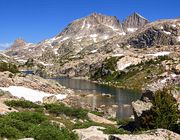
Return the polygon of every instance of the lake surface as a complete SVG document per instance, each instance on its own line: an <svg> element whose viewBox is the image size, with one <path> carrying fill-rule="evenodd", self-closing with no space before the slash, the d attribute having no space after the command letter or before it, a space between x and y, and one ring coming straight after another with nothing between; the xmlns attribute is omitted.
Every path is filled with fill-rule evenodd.
<svg viewBox="0 0 180 140"><path fill-rule="evenodd" d="M60 84L67 87L75 90L75 92L81 92L89 94L93 94L93 96L82 97L78 102L83 105L83 103L90 104L92 107L92 109L102 106L102 105L109 106L115 105L119 107L117 109L116 107L115 116L121 118L130 117L132 114L131 102L136 100L140 98L141 94L136 91L130 90L121 89L105 85L101 85L96 83L92 83L92 82L80 79L73 79L66 77L61 77L57 79L56 79ZM103 95L109 94L113 96L110 98ZM114 113L113 110L112 113Z"/></svg>

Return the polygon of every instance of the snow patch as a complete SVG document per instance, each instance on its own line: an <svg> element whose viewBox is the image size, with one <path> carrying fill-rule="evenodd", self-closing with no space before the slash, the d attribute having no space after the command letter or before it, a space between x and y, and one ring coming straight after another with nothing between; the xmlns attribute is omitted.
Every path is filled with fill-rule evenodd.
<svg viewBox="0 0 180 140"><path fill-rule="evenodd" d="M88 23L87 26L88 30L91 26L91 24Z"/></svg>
<svg viewBox="0 0 180 140"><path fill-rule="evenodd" d="M74 38L78 40L84 38L81 36Z"/></svg>
<svg viewBox="0 0 180 140"><path fill-rule="evenodd" d="M38 62L41 64L45 66L53 66L53 64L48 64L41 61L42 62Z"/></svg>
<svg viewBox="0 0 180 140"><path fill-rule="evenodd" d="M92 40L95 42L97 42L97 38L95 38L99 36L97 34L93 34L89 36L94 39Z"/></svg>
<svg viewBox="0 0 180 140"><path fill-rule="evenodd" d="M131 48L131 45L128 45L125 47L130 48Z"/></svg>
<svg viewBox="0 0 180 140"><path fill-rule="evenodd" d="M175 28L177 26L174 24L171 26Z"/></svg>
<svg viewBox="0 0 180 140"><path fill-rule="evenodd" d="M27 60L19 59L16 60L19 62L23 62L23 63L27 62Z"/></svg>
<svg viewBox="0 0 180 140"><path fill-rule="evenodd" d="M35 90L28 88L20 86L11 86L9 87L0 87L1 90L10 92L13 96L15 96L19 98L23 98L30 101L35 102L39 102L37 101L43 102L43 98L46 97L53 96L53 95L57 97L58 100L62 100L66 98L68 96L64 94L60 94L54 95L55 94L46 93L42 91Z"/></svg>
<svg viewBox="0 0 180 140"><path fill-rule="evenodd" d="M130 32L134 32L138 29L136 28L127 28L127 31Z"/></svg>
<svg viewBox="0 0 180 140"><path fill-rule="evenodd" d="M112 57L119 57L124 56L124 54L113 54Z"/></svg>
<svg viewBox="0 0 180 140"><path fill-rule="evenodd" d="M99 50L95 49L97 50L92 50L91 53L95 53Z"/></svg>
<svg viewBox="0 0 180 140"><path fill-rule="evenodd" d="M177 39L178 42L180 42L180 36L178 36Z"/></svg>
<svg viewBox="0 0 180 140"><path fill-rule="evenodd" d="M57 55L59 53L57 51L59 50L57 49L52 50L55 52L53 53Z"/></svg>
<svg viewBox="0 0 180 140"><path fill-rule="evenodd" d="M0 60L3 62L8 63L8 61L6 60Z"/></svg>
<svg viewBox="0 0 180 140"><path fill-rule="evenodd" d="M107 35L103 36L103 39L108 39L109 37L110 36Z"/></svg>
<svg viewBox="0 0 180 140"><path fill-rule="evenodd" d="M61 42L66 40L70 38L68 37L64 37L61 41Z"/></svg>
<svg viewBox="0 0 180 140"><path fill-rule="evenodd" d="M113 30L116 31L120 30L119 29L114 27L115 26L111 26L105 25L107 26Z"/></svg>
<svg viewBox="0 0 180 140"><path fill-rule="evenodd" d="M90 37L95 38L99 35L96 34L92 34L91 36L90 34Z"/></svg>
<svg viewBox="0 0 180 140"><path fill-rule="evenodd" d="M165 52L158 52L154 54L146 54L149 56L160 56L169 55L171 53L169 52L163 51Z"/></svg>
<svg viewBox="0 0 180 140"><path fill-rule="evenodd" d="M127 63L123 65L118 65L118 70L122 70L121 71L128 67L133 63L130 62L128 63Z"/></svg>
<svg viewBox="0 0 180 140"><path fill-rule="evenodd" d="M83 24L81 28L82 29L84 29L86 22L85 24L85 20L84 19Z"/></svg>
<svg viewBox="0 0 180 140"><path fill-rule="evenodd" d="M118 47L120 47L120 45L118 44L115 45Z"/></svg>
<svg viewBox="0 0 180 140"><path fill-rule="evenodd" d="M159 28L163 30L165 28L162 26Z"/></svg>
<svg viewBox="0 0 180 140"><path fill-rule="evenodd" d="M165 34L170 35L171 33L172 32L164 31L163 31Z"/></svg>
<svg viewBox="0 0 180 140"><path fill-rule="evenodd" d="M124 32L122 32L117 34L121 35L126 35L126 33Z"/></svg>

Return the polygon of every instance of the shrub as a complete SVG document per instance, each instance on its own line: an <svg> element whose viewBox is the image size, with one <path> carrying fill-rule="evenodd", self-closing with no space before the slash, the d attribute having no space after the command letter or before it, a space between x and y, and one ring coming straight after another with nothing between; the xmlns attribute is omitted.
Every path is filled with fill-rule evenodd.
<svg viewBox="0 0 180 140"><path fill-rule="evenodd" d="M16 107L29 108L29 109L32 108L41 108L41 106L30 101L22 100L13 100L9 101L5 101L5 104L11 107Z"/></svg>
<svg viewBox="0 0 180 140"><path fill-rule="evenodd" d="M143 117L143 121L141 122L142 127L153 129L156 128L161 128L168 129L174 131L176 131L178 119L180 119L179 111L178 109L178 105L173 96L171 93L169 93L167 89L162 90L164 91L157 91L155 94L155 98L153 102L153 106L150 113Z"/></svg>
<svg viewBox="0 0 180 140"><path fill-rule="evenodd" d="M34 65L34 60L31 58L30 57L24 65L28 67L33 67Z"/></svg>
<svg viewBox="0 0 180 140"><path fill-rule="evenodd" d="M0 70L1 72L5 71L9 71L13 73L18 73L19 72L17 66L15 64L3 62L0 62Z"/></svg>
<svg viewBox="0 0 180 140"><path fill-rule="evenodd" d="M87 128L91 126L99 126L101 125L97 123L92 121L88 121L84 122L83 123L81 122L74 123L76 124L74 126L73 129L78 129Z"/></svg>
<svg viewBox="0 0 180 140"><path fill-rule="evenodd" d="M57 116L61 114L64 114L70 117L74 117L83 119L87 117L87 111L83 109L79 108L68 107L61 103L59 104L45 104L45 108L51 113L56 115Z"/></svg>
<svg viewBox="0 0 180 140"><path fill-rule="evenodd" d="M104 129L103 130L104 133L107 134L126 134L129 132L127 131L126 131L121 128L117 128L113 126L109 126Z"/></svg>
<svg viewBox="0 0 180 140"><path fill-rule="evenodd" d="M40 113L34 112L23 112L15 113L17 112L13 112L7 115L7 118L12 119L19 120L23 122L37 124L41 123L47 120L47 117L44 115Z"/></svg>
<svg viewBox="0 0 180 140"><path fill-rule="evenodd" d="M57 124L51 123L50 122L46 116L40 113L26 112L14 112L7 115L1 116L0 117L0 138L17 139L27 137L32 137L37 140L76 140L78 139L77 135L65 128L60 128Z"/></svg>
<svg viewBox="0 0 180 140"><path fill-rule="evenodd" d="M57 125L53 125L49 123L45 122L45 123L31 127L28 131L26 135L28 137L32 137L36 139L37 140L76 140L78 139L77 135L64 128L61 128Z"/></svg>
<svg viewBox="0 0 180 140"><path fill-rule="evenodd" d="M117 122L118 125L127 125L132 122L133 122L133 119L129 118L125 118L127 119L118 119Z"/></svg>

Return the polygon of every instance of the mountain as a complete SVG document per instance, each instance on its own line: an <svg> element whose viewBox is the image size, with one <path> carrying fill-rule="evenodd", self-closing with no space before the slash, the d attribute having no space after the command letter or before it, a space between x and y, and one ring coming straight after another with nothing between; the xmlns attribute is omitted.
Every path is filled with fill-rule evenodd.
<svg viewBox="0 0 180 140"><path fill-rule="evenodd" d="M12 57L19 59L17 58L22 58L26 59L32 56L31 52L35 49L35 44L31 43L27 43L24 39L20 38L19 38L15 40L11 47L5 50L5 53L10 56L14 56Z"/></svg>
<svg viewBox="0 0 180 140"><path fill-rule="evenodd" d="M76 20L69 24L64 30L54 37L50 39L45 40L37 44L28 43L23 40L24 39L19 39L15 40L14 44L5 53L12 56L16 56L25 59L25 58L34 57L38 57L42 55L46 55L50 53L62 57L71 57L78 54L79 53L84 49L87 47L92 45L109 39L117 36L121 36L122 37L129 33L130 29L137 29L145 25L145 24L149 22L144 18L138 14L136 13L130 16L122 23L114 16L108 16L96 13L92 13L92 14L83 18L79 19Z"/></svg>
<svg viewBox="0 0 180 140"><path fill-rule="evenodd" d="M145 18L139 14L135 12L136 13L134 13L126 18L123 22L123 26L124 30L128 33L134 32L138 29L144 26L150 22Z"/></svg>
<svg viewBox="0 0 180 140"><path fill-rule="evenodd" d="M37 44L33 44L26 43L22 40L19 39L15 41L15 42L9 50L11 51L15 51L17 54L16 50L20 51L17 53L20 54L24 54L24 52L32 53L31 54L31 56L39 56L43 54L46 50L51 50L54 54L62 56L67 55L72 55L76 54L86 47L93 44L113 37L118 35L123 36L126 34L123 29L122 25L116 17L103 15L101 14L94 13L90 15L81 19L78 19L69 24L65 29L56 36L50 39L45 40ZM20 49L18 50L19 47Z"/></svg>
<svg viewBox="0 0 180 140"><path fill-rule="evenodd" d="M123 36L116 36L111 38L91 45L83 49L79 54L78 60L77 57L69 59L71 60L65 59L64 63L62 61L60 66L56 65L53 70L58 69L56 72L59 73L72 76L88 76L92 74L99 67L103 68L103 61L109 58L114 57L122 57L126 56L119 65L123 66L123 70L127 66L133 64L137 64L144 60L148 60L150 58L154 59L154 56L163 55L162 51L166 51L169 53L174 54L175 58L179 56L178 51L180 43L180 19L170 19L168 20L162 20L153 22L145 25L134 32ZM109 71L106 68L105 71ZM117 63L113 61L112 63Z"/></svg>
<svg viewBox="0 0 180 140"><path fill-rule="evenodd" d="M102 62L106 59L113 56L118 56L123 54L130 55L138 55L138 53L133 50L140 49L137 51L142 51L144 56L147 52L140 48L151 48L154 52L158 50L157 47L168 46L170 48L174 48L174 46L180 44L180 19L176 19L160 20L154 22L150 22L139 14L138 13L134 13L126 18L122 23L115 17L94 13L90 15L80 19L78 19L69 24L65 29L54 37L50 39L45 40L37 44L26 43L26 42L20 39L16 40L10 49L6 50L5 54L12 56L17 59L21 60L31 58L47 67L48 71L54 74L65 74L73 76L85 76L89 75L91 71L97 67L101 66ZM131 58L129 60L135 60L137 59Z"/></svg>

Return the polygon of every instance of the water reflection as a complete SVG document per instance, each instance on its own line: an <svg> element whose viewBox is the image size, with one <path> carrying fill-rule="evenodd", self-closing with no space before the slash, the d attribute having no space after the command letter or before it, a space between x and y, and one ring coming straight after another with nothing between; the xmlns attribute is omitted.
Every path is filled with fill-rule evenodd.
<svg viewBox="0 0 180 140"><path fill-rule="evenodd" d="M81 92L89 94L89 93L93 94L93 95L82 97L79 99L78 103L82 106L86 104L89 104L92 108L92 110L98 107L104 106L108 106L111 107L116 105L118 107L114 108L117 110L115 111L116 116L121 118L128 117L132 115L132 110L130 106L131 102L136 100L140 98L140 93L130 90L126 90L108 86L104 85L101 85L84 80L78 79L71 79L66 77L63 77L56 79L60 84L69 88L71 88L78 91L81 90ZM106 94L104 95L109 94L113 97L110 98L102 95ZM109 110L107 111L111 111L112 108L108 108ZM112 112L113 113L113 109Z"/></svg>

